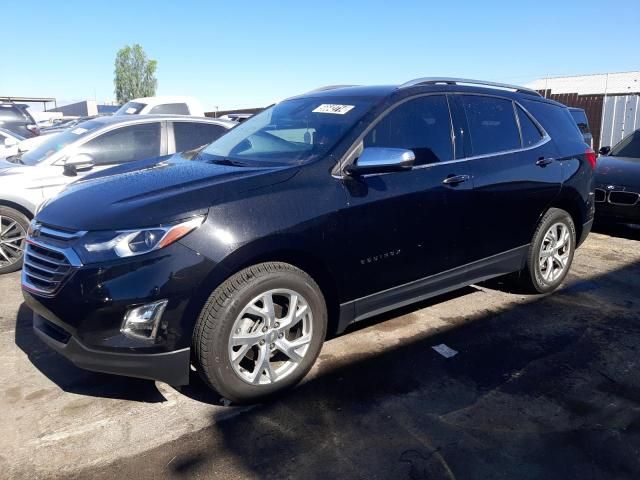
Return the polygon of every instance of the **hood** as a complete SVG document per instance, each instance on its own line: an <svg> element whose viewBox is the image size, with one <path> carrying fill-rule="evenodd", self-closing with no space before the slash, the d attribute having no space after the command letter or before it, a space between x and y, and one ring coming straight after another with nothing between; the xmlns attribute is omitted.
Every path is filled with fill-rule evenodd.
<svg viewBox="0 0 640 480"><path fill-rule="evenodd" d="M57 197L46 204L36 217L38 221L49 225L72 230L103 230L124 229L153 226L182 219L196 213L204 213L212 206L235 198L249 191L280 183L292 177L298 171L298 167L250 167L219 165L203 162L186 160L179 154L169 157L134 162L97 173L72 184Z"/></svg>
<svg viewBox="0 0 640 480"><path fill-rule="evenodd" d="M16 173L22 173L25 169L30 167L18 163L14 163L10 162L5 159L0 159L0 174Z"/></svg>
<svg viewBox="0 0 640 480"><path fill-rule="evenodd" d="M620 187L625 187L640 188L640 158L607 156L600 156L597 161L596 174L596 183L602 185L614 185Z"/></svg>

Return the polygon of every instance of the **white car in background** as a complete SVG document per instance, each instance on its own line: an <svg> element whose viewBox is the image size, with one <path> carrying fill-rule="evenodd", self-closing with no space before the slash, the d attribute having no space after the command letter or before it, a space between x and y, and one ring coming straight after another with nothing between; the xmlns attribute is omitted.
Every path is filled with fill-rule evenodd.
<svg viewBox="0 0 640 480"><path fill-rule="evenodd" d="M0 128L0 159L13 155L17 154L19 150L18 146L20 142L25 140L23 137L17 134L6 129Z"/></svg>
<svg viewBox="0 0 640 480"><path fill-rule="evenodd" d="M194 97L180 96L156 96L150 97L137 98L128 102L116 111L114 115L134 115L157 114L184 115L204 117L205 113L201 104Z"/></svg>

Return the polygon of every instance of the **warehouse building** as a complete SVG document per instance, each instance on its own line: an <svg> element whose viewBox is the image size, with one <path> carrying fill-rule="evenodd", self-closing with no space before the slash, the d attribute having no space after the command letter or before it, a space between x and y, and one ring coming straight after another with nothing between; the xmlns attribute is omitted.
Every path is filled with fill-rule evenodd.
<svg viewBox="0 0 640 480"><path fill-rule="evenodd" d="M541 78L525 85L538 91L544 96L558 101L568 106L583 108L587 114L594 140L594 146L596 150L603 146L612 146L627 135L640 128L640 71L560 77Z"/></svg>

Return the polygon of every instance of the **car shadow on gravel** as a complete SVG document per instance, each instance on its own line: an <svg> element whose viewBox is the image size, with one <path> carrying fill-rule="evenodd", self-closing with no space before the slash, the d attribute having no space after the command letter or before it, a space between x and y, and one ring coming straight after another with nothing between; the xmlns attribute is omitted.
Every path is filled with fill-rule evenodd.
<svg viewBox="0 0 640 480"><path fill-rule="evenodd" d="M640 478L640 355L640 311L630 299L640 298L640 262L597 277L571 280L561 291L495 311L481 311L458 326L431 336L417 331L414 338L362 356L345 354L323 373L277 399L252 408L134 458L121 460L108 466L82 472L77 478L109 478L135 475L139 478L396 478L424 479L483 478L553 479L582 478ZM442 358L430 348L437 343L445 343L460 352L452 358Z"/></svg>
<svg viewBox="0 0 640 480"><path fill-rule="evenodd" d="M615 224L596 222L593 227L594 232L616 237L632 240L640 240L640 225L622 224Z"/></svg>
<svg viewBox="0 0 640 480"><path fill-rule="evenodd" d="M87 371L77 367L63 356L54 351L41 341L33 332L31 310L23 303L19 308L16 320L15 331L15 344L26 353L31 363L44 375L66 392L89 396L120 399L150 403L167 401L152 381L118 376Z"/></svg>

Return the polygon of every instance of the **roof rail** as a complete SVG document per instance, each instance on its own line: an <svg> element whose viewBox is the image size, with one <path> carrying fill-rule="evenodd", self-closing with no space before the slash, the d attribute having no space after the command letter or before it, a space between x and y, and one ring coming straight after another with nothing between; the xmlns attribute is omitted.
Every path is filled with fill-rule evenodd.
<svg viewBox="0 0 640 480"><path fill-rule="evenodd" d="M497 88L538 96L542 96L540 93L532 89L527 88L514 85L470 79L439 77L425 77L423 78L419 78L406 82L398 87L401 88L406 88L419 85L439 84L456 85L473 85Z"/></svg>
<svg viewBox="0 0 640 480"><path fill-rule="evenodd" d="M308 92L306 93L312 93L326 91L340 88L353 87L358 85L327 85L329 86L325 86L319 87Z"/></svg>

